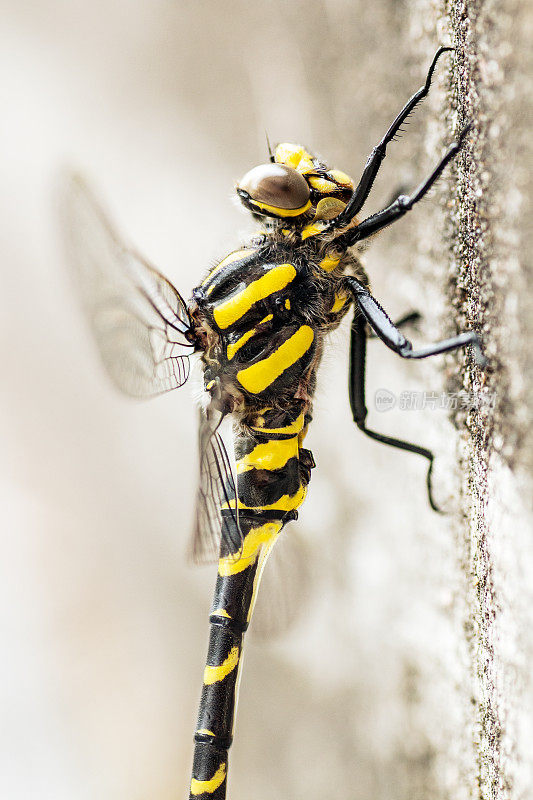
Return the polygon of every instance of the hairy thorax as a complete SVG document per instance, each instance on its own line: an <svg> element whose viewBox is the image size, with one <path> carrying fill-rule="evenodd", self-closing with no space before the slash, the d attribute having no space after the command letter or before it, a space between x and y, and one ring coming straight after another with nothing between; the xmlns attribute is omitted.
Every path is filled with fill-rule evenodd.
<svg viewBox="0 0 533 800"><path fill-rule="evenodd" d="M205 388L224 410L235 412L256 409L266 403L284 409L294 401L310 402L314 390L316 371L320 361L325 335L338 325L352 303L343 287L343 275L365 275L357 259L349 254L326 256L310 243L294 247L279 235L266 235L259 241L232 253L215 266L193 293L189 308L198 340L202 342Z"/></svg>

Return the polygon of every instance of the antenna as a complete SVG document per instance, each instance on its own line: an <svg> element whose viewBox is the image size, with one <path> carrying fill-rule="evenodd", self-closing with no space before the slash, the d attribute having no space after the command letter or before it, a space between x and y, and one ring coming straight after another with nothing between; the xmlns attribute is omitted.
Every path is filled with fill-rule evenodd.
<svg viewBox="0 0 533 800"><path fill-rule="evenodd" d="M265 128L265 134L267 145L268 150L270 158L270 162L274 162L275 161L274 154L273 154L270 142L267 132Z"/></svg>

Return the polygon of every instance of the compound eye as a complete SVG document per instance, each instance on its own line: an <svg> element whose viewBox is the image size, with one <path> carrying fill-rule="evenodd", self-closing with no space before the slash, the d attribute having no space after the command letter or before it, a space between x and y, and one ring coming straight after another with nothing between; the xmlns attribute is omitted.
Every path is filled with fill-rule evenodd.
<svg viewBox="0 0 533 800"><path fill-rule="evenodd" d="M306 206L310 196L310 189L303 175L292 168L282 164L270 163L255 167L246 174L238 185L236 190L241 190L247 193L251 200L263 205L284 210L296 210Z"/></svg>

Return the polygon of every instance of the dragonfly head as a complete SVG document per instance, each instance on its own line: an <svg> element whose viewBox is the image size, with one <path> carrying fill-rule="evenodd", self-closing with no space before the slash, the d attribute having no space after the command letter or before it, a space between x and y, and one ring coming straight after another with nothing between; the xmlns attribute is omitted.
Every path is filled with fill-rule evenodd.
<svg viewBox="0 0 533 800"><path fill-rule="evenodd" d="M285 226L306 224L312 216L318 214L322 218L318 205L321 200L327 199L329 212L333 206L336 214L343 208L353 191L353 183L350 177L338 170L331 170L319 159L313 156L301 145L289 143L281 143L276 148L269 163L255 167L248 172L236 186L237 194L247 209L255 215L279 218Z"/></svg>

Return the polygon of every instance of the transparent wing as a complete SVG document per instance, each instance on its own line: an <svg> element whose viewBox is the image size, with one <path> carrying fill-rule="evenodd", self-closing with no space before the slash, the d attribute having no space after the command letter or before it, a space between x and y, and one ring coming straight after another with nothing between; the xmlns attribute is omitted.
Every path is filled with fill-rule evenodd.
<svg viewBox="0 0 533 800"><path fill-rule="evenodd" d="M292 524L285 528L271 551L262 576L250 630L255 638L265 639L284 634L296 623L303 610L308 607L308 602L312 585L311 562L310 552L301 531Z"/></svg>
<svg viewBox="0 0 533 800"><path fill-rule="evenodd" d="M188 356L194 348L184 335L192 328L184 300L171 284L139 255L122 243L90 190L81 177L70 173L65 180L61 200L61 214L68 259L74 274L77 289L96 340L103 363L114 384L123 392L133 397L147 397L169 391L182 385L188 378L190 366Z"/></svg>
<svg viewBox="0 0 533 800"><path fill-rule="evenodd" d="M162 393L181 386L189 376L189 356L195 348L186 337L192 326L184 301L174 287L154 268L121 241L86 183L77 175L71 174L66 179L62 196L61 213L68 258L74 273L77 288L106 370L117 387L126 394L136 397L146 397ZM224 414L209 408L200 412L199 438L200 452L200 471L195 528L189 549L190 556L197 563L218 559L221 538L229 552L238 557L242 539L236 508L221 514L221 507L235 497L236 492L231 460L219 430Z"/></svg>
<svg viewBox="0 0 533 800"><path fill-rule="evenodd" d="M238 557L243 538L239 523L238 510L229 508L223 515L220 508L236 498L236 489L230 457L220 432L220 426L224 418L222 413L210 407L206 410L200 409L199 433L200 472L196 506L195 526L189 547L188 555L196 563L212 562L218 559L221 539L224 541L226 550Z"/></svg>

